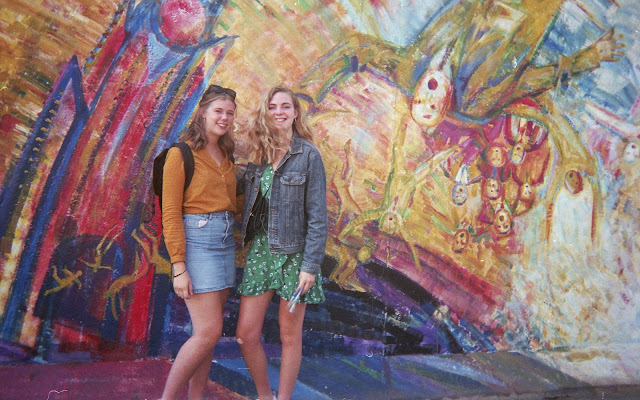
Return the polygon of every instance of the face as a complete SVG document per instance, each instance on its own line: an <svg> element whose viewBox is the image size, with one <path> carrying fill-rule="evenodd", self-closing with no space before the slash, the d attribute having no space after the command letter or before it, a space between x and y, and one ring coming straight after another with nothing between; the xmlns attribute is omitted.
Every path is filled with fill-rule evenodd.
<svg viewBox="0 0 640 400"><path fill-rule="evenodd" d="M640 146L635 142L629 142L625 147L623 155L623 160L628 163L632 163L639 158L640 158Z"/></svg>
<svg viewBox="0 0 640 400"><path fill-rule="evenodd" d="M491 146L493 147L489 148L487 154L489 163L492 167L497 168L502 167L505 163L505 159L502 148L495 146Z"/></svg>
<svg viewBox="0 0 640 400"><path fill-rule="evenodd" d="M452 193L454 202L457 205L463 205L467 198L467 189L465 185L458 183L457 182L454 186Z"/></svg>
<svg viewBox="0 0 640 400"><path fill-rule="evenodd" d="M494 225L497 231L502 234L506 234L510 232L512 226L511 221L511 216L506 209L501 209L496 213L493 225Z"/></svg>
<svg viewBox="0 0 640 400"><path fill-rule="evenodd" d="M569 170L565 175L565 186L571 193L576 194L582 191L583 187L582 177L579 172L574 170Z"/></svg>
<svg viewBox="0 0 640 400"><path fill-rule="evenodd" d="M295 119L298 115L298 111L295 109L293 101L290 95L284 92L276 92L269 103L268 110L269 115L273 120L278 128L282 129L288 132L292 132L292 127Z"/></svg>
<svg viewBox="0 0 640 400"><path fill-rule="evenodd" d="M522 143L518 143L512 148L511 155L511 159L514 164L521 164L524 159L526 152L525 154L525 149Z"/></svg>
<svg viewBox="0 0 640 400"><path fill-rule="evenodd" d="M467 246L469 242L470 236L467 230L463 229L459 229L455 234L453 248L454 252L458 253L462 253L463 251Z"/></svg>
<svg viewBox="0 0 640 400"><path fill-rule="evenodd" d="M520 186L520 193L519 198L522 200L526 201L530 201L534 198L534 193L533 188L530 183L526 182Z"/></svg>
<svg viewBox="0 0 640 400"><path fill-rule="evenodd" d="M212 135L216 137L222 136L230 130L233 124L235 113L235 105L231 99L218 99L209 104L204 114L205 128L208 135Z"/></svg>
<svg viewBox="0 0 640 400"><path fill-rule="evenodd" d="M419 124L429 127L435 126L442 122L445 116L451 97L452 91L451 84L448 78L442 71L436 70L430 70L425 73L419 82L412 100L411 109L412 118Z"/></svg>
<svg viewBox="0 0 640 400"><path fill-rule="evenodd" d="M486 195L488 199L494 200L498 199L500 194L500 184L498 180L497 179L489 178L486 183L485 192Z"/></svg>

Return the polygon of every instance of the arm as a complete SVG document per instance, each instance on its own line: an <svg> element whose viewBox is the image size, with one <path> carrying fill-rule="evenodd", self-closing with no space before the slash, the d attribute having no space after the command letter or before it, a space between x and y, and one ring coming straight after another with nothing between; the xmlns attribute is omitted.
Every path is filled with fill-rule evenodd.
<svg viewBox="0 0 640 400"><path fill-rule="evenodd" d="M183 298L188 298L192 293L190 277L186 271L185 259L186 243L184 228L182 220L182 212L184 197L184 183L185 179L184 164L180 150L174 147L168 152L163 171L163 195L162 216L163 234L165 238L165 242L172 264L172 277L174 277L174 289L178 295Z"/></svg>
<svg viewBox="0 0 640 400"><path fill-rule="evenodd" d="M625 47L624 43L621 43L622 35L616 35L613 29L611 29L594 43L579 51L570 56L565 56L560 58L557 64L541 66L530 66L524 73L515 89L513 97L517 99L531 95L534 95L559 86L565 85L570 79L600 67L602 62L614 62L619 60L624 54L623 48Z"/></svg>
<svg viewBox="0 0 640 400"><path fill-rule="evenodd" d="M328 232L328 223L326 199L326 180L324 166L319 152L315 149L309 157L308 170L307 174L308 178L304 207L305 207L305 216L307 223L303 258L301 271L314 275L318 273L324 257Z"/></svg>
<svg viewBox="0 0 640 400"><path fill-rule="evenodd" d="M239 168L236 164L236 176L237 180L236 189L236 206L237 214L241 215L243 207L244 200L245 194L244 195L245 189L245 180L244 175L245 177L246 168Z"/></svg>

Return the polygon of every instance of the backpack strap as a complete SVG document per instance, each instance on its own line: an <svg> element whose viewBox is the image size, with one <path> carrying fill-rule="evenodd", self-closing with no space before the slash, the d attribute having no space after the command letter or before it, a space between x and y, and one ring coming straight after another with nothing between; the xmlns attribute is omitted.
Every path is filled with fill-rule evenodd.
<svg viewBox="0 0 640 400"><path fill-rule="evenodd" d="M185 179L184 190L186 191L190 184L194 174L195 164L193 154L191 149L189 145L185 142L179 142L174 144L174 146L178 147L181 151L184 164L185 174Z"/></svg>

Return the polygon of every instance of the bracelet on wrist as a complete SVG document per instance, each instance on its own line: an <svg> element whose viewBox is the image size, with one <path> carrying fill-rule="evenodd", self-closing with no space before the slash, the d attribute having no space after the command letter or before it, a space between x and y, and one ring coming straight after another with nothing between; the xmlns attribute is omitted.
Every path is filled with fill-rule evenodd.
<svg viewBox="0 0 640 400"><path fill-rule="evenodd" d="M178 277L186 272L186 269L181 272L173 276L173 278L177 278Z"/></svg>

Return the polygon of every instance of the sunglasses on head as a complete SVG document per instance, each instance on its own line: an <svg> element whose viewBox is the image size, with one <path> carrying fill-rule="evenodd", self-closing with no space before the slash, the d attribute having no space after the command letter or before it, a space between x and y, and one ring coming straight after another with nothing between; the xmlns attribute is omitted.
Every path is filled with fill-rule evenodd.
<svg viewBox="0 0 640 400"><path fill-rule="evenodd" d="M210 85L206 91L205 94L212 92L220 94L225 93L235 100L236 96L236 92L234 90L227 88L222 87L218 85Z"/></svg>

